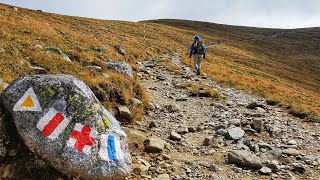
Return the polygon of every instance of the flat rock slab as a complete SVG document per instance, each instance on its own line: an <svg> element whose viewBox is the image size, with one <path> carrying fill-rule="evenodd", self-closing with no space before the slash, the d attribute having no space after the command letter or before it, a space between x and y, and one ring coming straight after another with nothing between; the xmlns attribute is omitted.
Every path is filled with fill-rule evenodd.
<svg viewBox="0 0 320 180"><path fill-rule="evenodd" d="M127 142L126 134L122 130L118 122L100 103L85 83L69 75L37 75L33 76L28 76L18 79L8 86L1 96L1 100L7 112L11 114L19 134L27 147L33 152L45 159L47 163L59 171L66 175L86 179L106 179L123 178L129 175L131 170L131 160Z"/></svg>
<svg viewBox="0 0 320 180"><path fill-rule="evenodd" d="M229 163L233 163L242 166L240 167L244 167L254 169L258 169L262 168L262 165L261 160L259 157L252 153L248 151L244 150L233 150L228 152L228 161Z"/></svg>

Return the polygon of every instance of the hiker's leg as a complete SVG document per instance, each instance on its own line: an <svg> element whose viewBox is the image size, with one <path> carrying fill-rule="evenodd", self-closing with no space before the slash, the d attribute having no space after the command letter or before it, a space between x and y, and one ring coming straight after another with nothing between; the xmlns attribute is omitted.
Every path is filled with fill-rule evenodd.
<svg viewBox="0 0 320 180"><path fill-rule="evenodd" d="M197 72L198 66L198 55L194 54L193 56L194 60L194 67Z"/></svg>
<svg viewBox="0 0 320 180"><path fill-rule="evenodd" d="M198 68L200 72L201 67L201 63L203 59L203 55L199 55L198 62Z"/></svg>

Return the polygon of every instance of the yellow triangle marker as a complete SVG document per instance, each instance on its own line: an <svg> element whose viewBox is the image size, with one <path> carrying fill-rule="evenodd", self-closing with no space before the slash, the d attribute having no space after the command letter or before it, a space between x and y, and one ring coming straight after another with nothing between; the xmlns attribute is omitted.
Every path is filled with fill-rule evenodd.
<svg viewBox="0 0 320 180"><path fill-rule="evenodd" d="M27 96L26 100L21 104L21 106L26 107L33 107L34 105L34 103L31 97L29 96L31 95Z"/></svg>
<svg viewBox="0 0 320 180"><path fill-rule="evenodd" d="M42 111L42 109L40 105L39 101L32 87L30 87L18 101L15 105L13 109L15 111Z"/></svg>

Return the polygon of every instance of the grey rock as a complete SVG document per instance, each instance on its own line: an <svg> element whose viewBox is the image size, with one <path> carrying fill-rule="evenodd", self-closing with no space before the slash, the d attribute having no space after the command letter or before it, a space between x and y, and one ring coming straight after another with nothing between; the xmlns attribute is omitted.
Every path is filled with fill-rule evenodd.
<svg viewBox="0 0 320 180"><path fill-rule="evenodd" d="M18 8L17 7L13 7L12 8L14 11L18 11Z"/></svg>
<svg viewBox="0 0 320 180"><path fill-rule="evenodd" d="M290 148L288 149L283 150L283 153L291 156L297 156L302 154L300 151L295 149Z"/></svg>
<svg viewBox="0 0 320 180"><path fill-rule="evenodd" d="M174 131L171 131L170 135L170 139L174 140L179 141L182 139L181 135Z"/></svg>
<svg viewBox="0 0 320 180"><path fill-rule="evenodd" d="M243 150L233 150L228 152L228 161L229 163L233 163L238 165L242 167L245 167L253 169L258 169L262 168L262 164L260 158L253 154L249 151Z"/></svg>
<svg viewBox="0 0 320 180"><path fill-rule="evenodd" d="M234 127L236 128L232 128L228 129L227 134L228 132L228 138L235 140L239 140L240 139L244 136L245 132L239 127Z"/></svg>
<svg viewBox="0 0 320 180"><path fill-rule="evenodd" d="M30 66L30 69L36 73L37 74L46 74L47 72L47 70L41 67L37 66Z"/></svg>
<svg viewBox="0 0 320 180"><path fill-rule="evenodd" d="M217 135L226 136L227 136L227 132L228 133L226 129L218 129L216 132Z"/></svg>
<svg viewBox="0 0 320 180"><path fill-rule="evenodd" d="M317 161L317 158L314 156L304 156L300 159L302 160L306 162L306 163L310 165Z"/></svg>
<svg viewBox="0 0 320 180"><path fill-rule="evenodd" d="M154 128L158 127L158 123L154 122L156 121L151 121L149 124L149 128Z"/></svg>
<svg viewBox="0 0 320 180"><path fill-rule="evenodd" d="M297 141L295 140L290 140L290 142L289 140L287 144L290 145L296 145L297 143Z"/></svg>
<svg viewBox="0 0 320 180"><path fill-rule="evenodd" d="M6 50L4 48L0 48L0 53L4 54L5 52L6 54Z"/></svg>
<svg viewBox="0 0 320 180"><path fill-rule="evenodd" d="M188 131L191 132L196 132L198 130L194 127L188 127Z"/></svg>
<svg viewBox="0 0 320 180"><path fill-rule="evenodd" d="M118 53L120 53L122 55L126 55L126 53L125 49L121 46L115 46L116 49Z"/></svg>
<svg viewBox="0 0 320 180"><path fill-rule="evenodd" d="M253 119L252 121L252 125L253 127L257 132L261 132L262 130L263 123L262 119Z"/></svg>
<svg viewBox="0 0 320 180"><path fill-rule="evenodd" d="M263 108L264 106L263 105L256 102L253 102L249 104L246 106L246 108L251 109L255 109L257 107Z"/></svg>
<svg viewBox="0 0 320 180"><path fill-rule="evenodd" d="M294 163L292 164L293 168L293 172L294 171L298 172L302 174L305 172L305 166L301 163Z"/></svg>
<svg viewBox="0 0 320 180"><path fill-rule="evenodd" d="M53 47L49 47L48 50L61 55L66 61L71 62L70 58L58 48Z"/></svg>
<svg viewBox="0 0 320 180"><path fill-rule="evenodd" d="M38 44L37 43L34 47L38 49L44 49L43 46L42 46Z"/></svg>
<svg viewBox="0 0 320 180"><path fill-rule="evenodd" d="M241 125L241 120L239 119L232 119L227 122L232 125L239 126Z"/></svg>
<svg viewBox="0 0 320 180"><path fill-rule="evenodd" d="M118 114L119 112L118 116L121 121L129 123L131 121L132 117L131 112L128 108L129 107L123 106L118 106Z"/></svg>
<svg viewBox="0 0 320 180"><path fill-rule="evenodd" d="M178 105L174 104L169 104L171 105L166 105L165 108L169 113L172 113L180 111L180 107Z"/></svg>
<svg viewBox="0 0 320 180"><path fill-rule="evenodd" d="M206 137L203 143L203 146L207 146L211 145L213 138L214 137Z"/></svg>
<svg viewBox="0 0 320 180"><path fill-rule="evenodd" d="M5 90L1 96L1 100L5 108L6 112L11 114L19 135L25 144L30 150L46 160L49 165L66 175L86 179L102 179L128 176L131 170L131 159L128 147L126 134L122 130L118 121L102 106L88 86L80 80L69 75L36 75L32 76L25 76L15 81ZM121 150L117 150L118 154L109 162L108 156L99 144L108 144L107 138L112 138L118 148L121 144ZM61 122L54 130L49 126L49 122Z"/></svg>
<svg viewBox="0 0 320 180"><path fill-rule="evenodd" d="M274 160L273 160L269 162L268 162L266 166L272 170L272 172L277 172L281 169L280 168L278 161Z"/></svg>
<svg viewBox="0 0 320 180"><path fill-rule="evenodd" d="M132 98L132 104L134 105L138 105L138 106L143 104L141 100L140 102L140 100L136 98Z"/></svg>
<svg viewBox="0 0 320 180"><path fill-rule="evenodd" d="M102 68L99 66L86 66L86 68L87 68L91 71L98 71L98 72L102 71Z"/></svg>
<svg viewBox="0 0 320 180"><path fill-rule="evenodd" d="M105 64L107 68L115 71L122 74L129 76L131 78L133 78L134 77L133 72L131 65L127 63L124 61L109 61L105 62Z"/></svg>
<svg viewBox="0 0 320 180"><path fill-rule="evenodd" d="M267 105L274 106L278 104L278 102L274 100L269 99L265 101Z"/></svg>
<svg viewBox="0 0 320 180"><path fill-rule="evenodd" d="M272 172L272 170L270 168L266 167L262 167L259 171L260 174L266 175L270 175Z"/></svg>
<svg viewBox="0 0 320 180"><path fill-rule="evenodd" d="M256 144L260 147L258 148L262 148L272 150L273 148L270 144L264 143L258 143Z"/></svg>
<svg viewBox="0 0 320 180"><path fill-rule="evenodd" d="M163 151L166 143L167 142L161 139L155 138L150 138L144 141L145 149L146 151L151 152L155 152L155 153Z"/></svg>

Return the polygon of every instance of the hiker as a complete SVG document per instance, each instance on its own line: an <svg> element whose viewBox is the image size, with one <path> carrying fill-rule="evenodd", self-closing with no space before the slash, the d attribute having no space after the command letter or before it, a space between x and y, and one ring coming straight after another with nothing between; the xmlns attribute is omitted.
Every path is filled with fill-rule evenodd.
<svg viewBox="0 0 320 180"><path fill-rule="evenodd" d="M200 75L201 61L206 58L206 48L201 40L199 35L197 35L194 37L194 41L191 46L190 51L190 58L191 58L193 54L194 62L194 66L196 71L196 75Z"/></svg>

